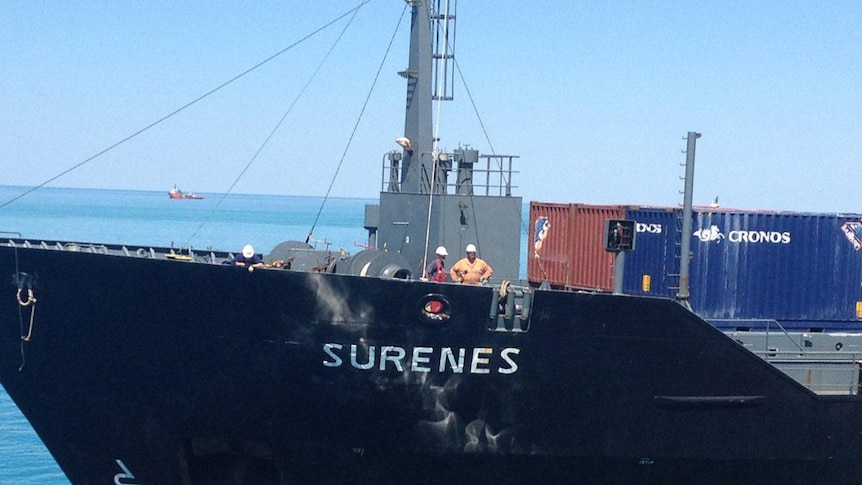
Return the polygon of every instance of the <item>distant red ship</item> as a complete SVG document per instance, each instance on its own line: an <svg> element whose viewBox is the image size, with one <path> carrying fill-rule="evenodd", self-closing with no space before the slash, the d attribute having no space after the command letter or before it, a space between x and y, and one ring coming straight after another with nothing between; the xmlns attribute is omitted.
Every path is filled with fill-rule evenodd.
<svg viewBox="0 0 862 485"><path fill-rule="evenodd" d="M169 192L169 197L172 199L193 199L197 200L204 199L204 196L199 195L192 193L185 193L176 186L174 186Z"/></svg>

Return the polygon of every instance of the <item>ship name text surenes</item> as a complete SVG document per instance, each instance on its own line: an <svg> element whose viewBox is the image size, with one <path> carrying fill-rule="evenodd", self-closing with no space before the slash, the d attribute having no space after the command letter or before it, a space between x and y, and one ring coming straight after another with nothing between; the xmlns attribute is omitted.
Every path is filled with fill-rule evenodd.
<svg viewBox="0 0 862 485"><path fill-rule="evenodd" d="M322 346L325 354L323 365L327 367L349 366L361 370L428 372L441 372L483 374L497 373L502 374L512 374L518 371L517 357L520 353L520 349L511 347L498 350L489 347L465 348L444 347L438 348L421 346L410 348L388 345L377 346L373 345L345 345L337 343L327 343Z"/></svg>

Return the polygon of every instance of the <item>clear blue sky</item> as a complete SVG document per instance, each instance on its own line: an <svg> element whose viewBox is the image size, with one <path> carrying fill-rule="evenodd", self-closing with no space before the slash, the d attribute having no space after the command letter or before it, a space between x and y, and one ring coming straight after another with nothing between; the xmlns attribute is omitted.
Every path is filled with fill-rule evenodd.
<svg viewBox="0 0 862 485"><path fill-rule="evenodd" d="M681 199L685 132L702 132L697 149L695 203L706 204L718 195L722 206L830 212L862 212L860 173L862 133L862 2L740 1L683 2L588 2L584 1L496 2L462 0L458 6L455 54L495 152L520 155L517 193L529 201L676 205ZM166 1L126 2L84 1L0 2L0 64L0 142L4 185L37 185L133 133L307 35L361 2L184 2ZM292 103L346 23L345 19L196 105L51 184L55 186L163 190L177 184L190 191L217 193L227 190ZM403 9L403 0L374 0L365 5L275 136L235 188L234 192L321 196L329 185ZM406 68L408 16L404 19L331 193L338 196L375 197L381 184L380 160L402 133L405 83L395 72ZM452 150L462 143L490 152L463 85L458 82L454 101L443 105L440 121L441 148Z"/></svg>

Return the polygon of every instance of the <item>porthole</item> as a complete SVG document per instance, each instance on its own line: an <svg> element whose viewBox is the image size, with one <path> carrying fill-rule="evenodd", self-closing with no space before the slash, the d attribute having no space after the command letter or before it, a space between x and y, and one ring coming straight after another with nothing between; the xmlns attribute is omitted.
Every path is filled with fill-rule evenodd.
<svg viewBox="0 0 862 485"><path fill-rule="evenodd" d="M418 306L420 315L423 320L427 322L445 322L451 319L451 306L447 298L440 294L428 294L421 298Z"/></svg>

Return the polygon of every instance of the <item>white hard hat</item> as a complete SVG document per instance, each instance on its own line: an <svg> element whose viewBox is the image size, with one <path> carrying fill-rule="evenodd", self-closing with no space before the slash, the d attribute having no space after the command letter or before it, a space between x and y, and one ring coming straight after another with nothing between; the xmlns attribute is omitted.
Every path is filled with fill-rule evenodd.
<svg viewBox="0 0 862 485"><path fill-rule="evenodd" d="M468 244L465 251L468 253L472 252L475 253L476 251L476 246L473 244Z"/></svg>
<svg viewBox="0 0 862 485"><path fill-rule="evenodd" d="M438 248L437 246L436 253L437 255L446 256L449 254L444 246L439 246Z"/></svg>
<svg viewBox="0 0 862 485"><path fill-rule="evenodd" d="M253 246L250 244L248 244L243 247L242 251L242 255L246 258L250 258L254 256L255 252Z"/></svg>

